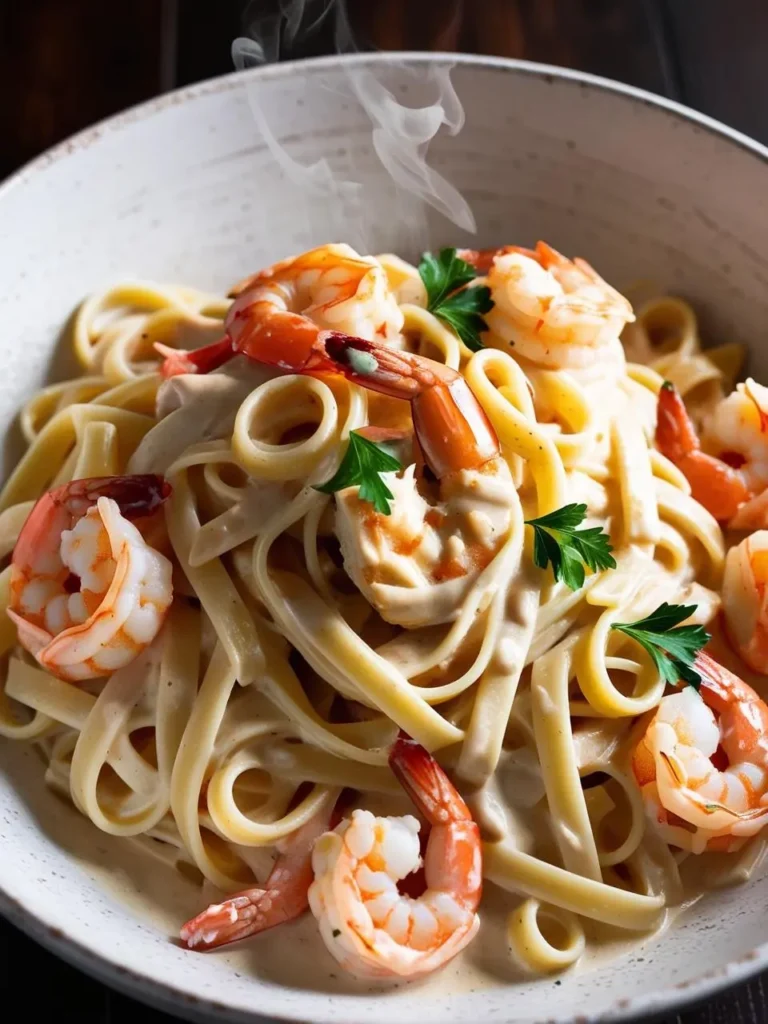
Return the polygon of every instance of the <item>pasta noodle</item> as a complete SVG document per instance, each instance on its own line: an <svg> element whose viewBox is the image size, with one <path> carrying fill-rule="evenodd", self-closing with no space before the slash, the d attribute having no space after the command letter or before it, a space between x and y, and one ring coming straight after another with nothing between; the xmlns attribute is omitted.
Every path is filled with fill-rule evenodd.
<svg viewBox="0 0 768 1024"><path fill-rule="evenodd" d="M401 325L395 345L459 371L493 427L511 483L497 548L474 574L425 578L423 566L397 552L375 591L390 616L351 579L349 545L333 515L337 499L315 488L333 478L354 433L367 427L411 428L407 405L338 376L285 373L238 356L209 374L162 378L156 345L193 350L220 339L230 300L186 288L125 281L87 299L75 318L72 342L83 376L43 388L23 406L21 426L28 448L0 494L0 555L7 561L37 498L70 480L160 472L173 490L163 509L176 598L162 631L130 664L83 684L54 677L20 645L10 619L10 566L0 573L0 735L37 744L48 759L47 779L99 828L116 836L162 842L167 859L228 894L263 881L269 853L352 789L358 806L402 808L402 793L387 765L387 752L402 729L451 769L483 834L484 875L520 900L507 922L509 944L524 969L539 975L571 966L600 938L599 926L651 934L690 896L691 880L652 826L631 769L632 750L667 689L656 665L615 624L637 622L665 603L698 606L692 623L711 624L718 611L727 548L720 524L694 497L683 471L653 446L657 399L664 380L674 383L699 426L734 385L742 357L738 345L702 350L695 313L683 299L663 296L644 305L623 336L628 361L610 344L594 365L563 364L509 343L495 319L476 352L429 305L417 268L389 254L379 258ZM577 502L612 539L616 567L592 570L575 590L535 560L530 522ZM760 837L712 872L712 884L755 871L766 850ZM482 487L502 487L487 474L473 501L491 501Z"/></svg>

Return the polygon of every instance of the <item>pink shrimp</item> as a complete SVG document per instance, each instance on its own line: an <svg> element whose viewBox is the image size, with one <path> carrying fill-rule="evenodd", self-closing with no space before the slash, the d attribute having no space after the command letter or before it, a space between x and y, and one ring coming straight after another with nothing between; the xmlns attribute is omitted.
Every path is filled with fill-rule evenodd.
<svg viewBox="0 0 768 1024"><path fill-rule="evenodd" d="M224 322L228 337L202 349L187 353L161 347L166 358L162 372L167 376L182 372L209 372L238 352L258 362L296 373L337 373L375 392L410 401L414 426L426 463L439 478L457 470L478 468L499 454L498 439L485 413L460 374L434 360L392 348L385 342L402 325L402 315L386 287L384 272L376 262L358 256L346 246L323 246L256 274L234 289L236 298Z"/></svg>
<svg viewBox="0 0 768 1024"><path fill-rule="evenodd" d="M738 471L724 461L703 451L695 428L675 387L669 382L665 382L659 392L656 435L656 444L660 452L668 458L681 470L691 486L692 496L720 521L729 521L750 497L751 493Z"/></svg>
<svg viewBox="0 0 768 1024"><path fill-rule="evenodd" d="M414 817L382 818L358 809L334 831L322 836L314 846L313 863L315 878L309 890L310 907L319 924L327 948L345 969L360 977L396 978L421 976L442 967L471 942L479 927L478 907L482 891L482 855L479 829L463 800L431 755L414 741L401 736L390 753L390 765L416 807L431 827L424 857L426 890L418 899L401 892L400 883L420 867L419 823Z"/></svg>
<svg viewBox="0 0 768 1024"><path fill-rule="evenodd" d="M417 976L442 966L470 942L480 925L477 911L482 891L482 857L479 830L462 798L432 756L414 741L401 736L390 751L390 766L430 828L424 861L426 892L415 898L404 893L421 866L419 824L415 818L376 818L368 811L356 810L333 831L326 832L331 811L321 812L285 841L265 887L246 891L208 909L182 927L181 938L189 948L205 950L250 936L299 916L309 903L327 947L345 968L358 975L382 977Z"/></svg>
<svg viewBox="0 0 768 1024"><path fill-rule="evenodd" d="M649 814L666 841L696 854L708 850L732 851L768 825L768 707L752 688L705 653L699 653L694 666L701 676L700 695L689 687L663 698L633 756L632 767ZM716 766L721 752L727 765Z"/></svg>
<svg viewBox="0 0 768 1024"><path fill-rule="evenodd" d="M733 464L702 451L697 434L683 403L673 385L666 382L659 393L656 441L658 447L683 473L690 484L692 496L716 518L734 529L755 531L728 551L722 592L723 610L728 638L745 662L756 671L768 674L768 531L758 528L768 526L768 490L762 489L766 471L759 473L760 460L735 459L736 451L722 452ZM768 452L768 442L762 436L765 414L752 396L757 385L753 385L724 399L731 410L740 409L741 423L734 425L728 440L732 448L741 437L745 448ZM723 414L718 417L722 432L722 424L729 418Z"/></svg>
<svg viewBox="0 0 768 1024"><path fill-rule="evenodd" d="M44 494L35 505L23 527L13 553L8 615L17 626L19 642L52 674L73 681L107 675L132 661L157 635L172 601L171 564L166 557L147 544L133 520L140 520L156 512L172 491L162 476L146 475L78 480Z"/></svg>
<svg viewBox="0 0 768 1024"><path fill-rule="evenodd" d="M340 268L338 246L313 251L257 276L243 286L227 317L226 326L235 348L251 359L287 371L309 374L338 374L371 391L409 402L418 455L439 481L439 507L431 507L413 471L408 466L393 485L391 514L375 513L352 486L336 492L337 530L347 573L385 620L410 627L424 624L425 614L432 622L449 621L470 584L498 553L507 537L516 498L514 483L491 422L463 376L445 364L387 345L386 307L392 296L377 298L375 266L346 255ZM315 296L315 304L300 313L288 311L283 291L307 274L313 283L326 282ZM441 589L429 603L412 599L421 580ZM348 306L342 324L357 331L356 335L319 327L318 321L342 325L341 306ZM205 350L190 354L198 367L207 368ZM214 363L222 353L218 344L210 349ZM177 365L178 353L168 356L171 369ZM396 563L395 584L390 565Z"/></svg>
<svg viewBox="0 0 768 1024"><path fill-rule="evenodd" d="M157 349L165 358L161 372L167 377L182 373L210 372L239 352L259 362L296 372L327 367L323 351L323 338L334 331L370 339L388 340L399 332L403 322L403 316L388 286L385 271L375 259L360 256L348 245L325 245L277 263L240 282L231 292L235 299L226 316L224 338L203 348L189 352L158 345Z"/></svg>
<svg viewBox="0 0 768 1024"><path fill-rule="evenodd" d="M491 291L493 306L486 318L488 329L498 338L513 342L515 354L547 368L585 371L598 365L604 370L609 362L617 369L624 365L619 336L625 324L635 319L630 303L581 258L569 259L541 240L533 250L517 246L506 246L495 250L459 251L478 269L487 274L487 284Z"/></svg>

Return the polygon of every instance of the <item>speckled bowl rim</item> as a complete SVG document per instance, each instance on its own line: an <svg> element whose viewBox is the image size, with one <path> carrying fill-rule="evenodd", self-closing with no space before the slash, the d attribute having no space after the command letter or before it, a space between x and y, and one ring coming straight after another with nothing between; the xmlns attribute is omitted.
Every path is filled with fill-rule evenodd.
<svg viewBox="0 0 768 1024"><path fill-rule="evenodd" d="M241 89L244 80L278 79L299 74L306 76L336 68L341 64L374 66L402 62L413 64L453 64L502 73L513 72L537 77L547 82L568 82L622 96L644 106L656 108L738 146L768 164L768 148L735 129L683 105L635 87L579 71L514 59L466 54L400 51L319 57L235 72L170 92L126 110L76 134L29 162L0 184L0 201L5 201L14 187L45 171L47 167L97 143L106 132L118 131L175 105L187 103L202 96ZM257 1024L268 1019L254 1012L232 1008L211 999L193 996L178 987L129 970L112 958L70 936L24 904L23 896L6 891L0 878L0 914L46 948L79 969L127 995L169 1013L196 1022L222 1021L237 1024ZM579 1016L580 1024L601 1024L654 1018L699 1001L746 980L768 967L768 939L748 953L692 980L635 998L619 1000L617 1004L595 1014ZM296 1023L297 1018L274 1017L270 1019ZM550 1024L567 1024L563 1017L553 1019Z"/></svg>

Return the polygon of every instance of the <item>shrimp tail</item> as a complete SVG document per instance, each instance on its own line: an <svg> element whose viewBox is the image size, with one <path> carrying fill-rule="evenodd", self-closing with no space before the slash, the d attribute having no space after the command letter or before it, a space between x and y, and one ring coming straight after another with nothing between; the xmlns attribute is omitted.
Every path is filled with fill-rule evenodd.
<svg viewBox="0 0 768 1024"><path fill-rule="evenodd" d="M744 685L741 679L714 659L704 651L700 651L697 655L694 662L694 668L701 678L701 688L707 696L707 703L718 713L722 713L733 697Z"/></svg>
<svg viewBox="0 0 768 1024"><path fill-rule="evenodd" d="M444 824L449 820L453 822L473 820L468 807L443 770L427 750L401 731L390 752L389 765L396 777L419 811L432 826Z"/></svg>
<svg viewBox="0 0 768 1024"><path fill-rule="evenodd" d="M218 341L194 350L176 349L158 342L154 346L155 350L164 358L161 368L161 375L166 379L183 374L209 373L218 368L234 356L233 344L228 335Z"/></svg>
<svg viewBox="0 0 768 1024"><path fill-rule="evenodd" d="M748 704L763 705L759 695L737 675L718 662L704 651L699 651L694 662L694 668L701 676L701 687L700 691L708 706L719 715L723 715L731 707L736 704L743 706ZM757 724L762 717L762 711L752 713L753 724Z"/></svg>
<svg viewBox="0 0 768 1024"><path fill-rule="evenodd" d="M189 949L208 950L246 938L280 922L273 920L265 925L264 907L271 908L271 898L268 890L251 890L246 893L239 894L219 904L212 905L185 924L180 931L180 938Z"/></svg>
<svg viewBox="0 0 768 1024"><path fill-rule="evenodd" d="M302 914L309 904L307 895L312 878L308 878L301 898L288 901L283 893L275 889L250 889L209 907L185 924L179 933L181 940L188 949L199 949L203 951L236 942L293 920Z"/></svg>
<svg viewBox="0 0 768 1024"><path fill-rule="evenodd" d="M185 924L180 931L180 937L189 949L208 950L243 939L295 919L305 912L309 905L309 888L313 880L312 853L315 842L325 831L338 823L345 800L343 794L340 799L324 803L310 819L281 843L281 851L263 888L255 888L238 893L219 904L212 905Z"/></svg>
<svg viewBox="0 0 768 1024"><path fill-rule="evenodd" d="M462 469L476 469L499 454L499 443L494 428L466 382L458 373L442 365L412 354L395 350L379 343L328 331L322 340L329 363L320 368L334 370L364 387L392 397L410 401L415 433L426 462L439 479Z"/></svg>
<svg viewBox="0 0 768 1024"><path fill-rule="evenodd" d="M660 390L658 400L656 436L656 443L660 451L675 464L679 463L683 458L700 449L700 443L694 426L688 414L682 399L674 385L669 381L665 381Z"/></svg>
<svg viewBox="0 0 768 1024"><path fill-rule="evenodd" d="M692 496L719 521L730 520L742 504L750 498L750 492L736 471L724 462L702 451L698 436L681 397L672 383L665 381L659 393L656 434L655 438L658 449L683 472L691 487Z"/></svg>

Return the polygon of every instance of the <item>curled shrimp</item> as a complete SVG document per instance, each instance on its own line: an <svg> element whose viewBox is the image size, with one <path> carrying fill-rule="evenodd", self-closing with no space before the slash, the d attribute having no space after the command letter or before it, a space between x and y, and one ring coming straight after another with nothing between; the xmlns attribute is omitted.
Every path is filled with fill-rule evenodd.
<svg viewBox="0 0 768 1024"><path fill-rule="evenodd" d="M438 502L410 466L399 476L386 476L394 497L390 517L376 513L367 502L360 502L356 486L336 493L337 527L346 569L351 579L386 620L409 627L452 619L477 574L493 559L508 533L515 490L506 461L500 457L498 439L482 407L459 372L426 358L390 347L384 339L389 331L374 324L397 325L393 317L381 320L391 299L378 293L376 266L356 259L357 270L371 276L369 313L348 314L345 325L358 331L357 337L338 330L322 330L308 317L314 306L302 315L275 310L263 299L263 289L282 288L286 267L257 275L242 291L229 313L226 327L241 352L256 361L299 373L338 373L364 388L409 402L419 456L439 481ZM338 250L346 247L333 246L314 251L287 263L313 266L310 278L317 286L326 280L315 264L332 267L327 272L334 286L326 283L316 297L316 305L335 294L333 310L360 305L358 278L345 276L347 290L339 293ZM324 322L343 325L326 310ZM201 350L189 358L201 359Z"/></svg>
<svg viewBox="0 0 768 1024"><path fill-rule="evenodd" d="M727 635L730 642L745 662L756 672L768 675L768 530L758 530L730 549L726 558L722 592L722 603Z"/></svg>
<svg viewBox="0 0 768 1024"><path fill-rule="evenodd" d="M547 368L585 369L599 364L604 365L609 358L620 366L623 356L619 336L625 324L634 320L631 304L621 294L605 282L587 262L579 258L571 261L540 240L534 251L510 245L496 251L489 260L489 251L469 252L471 263L484 270L488 266L487 281L495 305L486 318L489 329L500 338L513 343L516 354Z"/></svg>
<svg viewBox="0 0 768 1024"><path fill-rule="evenodd" d="M472 940L480 924L476 911L482 892L482 856L479 830L466 805L440 767L423 747L401 736L393 746L389 758L392 769L430 827L424 862L426 890L418 899L401 894L398 884L421 869L419 823L414 817L378 818L366 810L355 810L332 831L325 832L335 813L327 805L281 844L281 851L263 888L249 889L210 907L182 927L180 936L189 949L207 950L248 937L300 916L309 904L329 951L352 973L369 977L417 976L441 967Z"/></svg>
<svg viewBox="0 0 768 1024"><path fill-rule="evenodd" d="M360 256L347 244L328 244L277 263L240 282L231 292L235 299L225 318L225 337L209 346L190 352L155 346L165 358L161 372L167 377L182 373L208 372L238 353L285 370L323 368L322 345L315 345L331 330L368 339L393 340L403 326L403 316L389 288L385 271L374 258Z"/></svg>
<svg viewBox="0 0 768 1024"><path fill-rule="evenodd" d="M310 907L319 924L326 946L344 968L362 978L418 977L442 967L472 940L479 927L478 907L482 890L482 856L479 830L462 798L429 753L411 740L400 737L393 746L389 764L430 828L424 859L426 890L418 899L403 894L397 886L421 865L418 822L414 817L382 818L358 809L334 831L326 834L316 842L312 857L315 878L309 890Z"/></svg>
<svg viewBox="0 0 768 1024"><path fill-rule="evenodd" d="M410 402L417 451L437 480L437 492L417 474L414 462L401 473L384 474L393 497L389 516L377 512L359 497L356 486L336 493L336 525L347 574L385 620L411 628L429 623L444 622L455 616L467 591L481 570L494 558L509 533L516 490L507 464L500 452L498 440L487 416L462 376L454 370L419 355L393 350L377 342L331 335L324 348L334 367L359 385Z"/></svg>
<svg viewBox="0 0 768 1024"><path fill-rule="evenodd" d="M378 285L381 268L355 256L356 276L339 270L339 246L326 246L255 276L241 290L227 317L227 330L236 348L255 361L298 373L336 373L369 390L409 402L419 456L439 482L438 501L410 465L400 476L386 476L394 497L389 517L375 512L367 502L360 501L356 486L336 493L337 530L348 575L385 620L408 627L453 619L476 575L493 559L508 535L515 490L506 461L500 455L499 442L487 416L463 377L457 371L427 358L394 349L385 340L403 321L392 296ZM296 276L318 288L314 304L298 314L275 308L274 296ZM369 297L368 306L360 298L361 269ZM204 349L189 355L206 370ZM320 330L316 319L340 328ZM358 331L356 336L341 331L342 326ZM344 320L339 314L344 306L350 309Z"/></svg>
<svg viewBox="0 0 768 1024"><path fill-rule="evenodd" d="M753 689L702 651L694 664L702 680L699 694L691 686L663 698L632 758L632 768L643 795L647 812L666 842L697 854L708 850L733 851L749 837L757 834L768 822L768 707ZM727 766L718 767L722 756Z"/></svg>
<svg viewBox="0 0 768 1024"><path fill-rule="evenodd" d="M278 856L264 886L245 890L218 904L213 904L182 927L179 935L188 948L203 951L241 940L301 916L308 908L308 890L313 878L311 854L316 840L325 832L332 820L333 806L324 805L307 822L278 845Z"/></svg>
<svg viewBox="0 0 768 1024"><path fill-rule="evenodd" d="M751 496L751 492L739 471L720 458L703 451L695 428L675 387L669 382L665 382L659 392L656 431L655 437L657 448L679 468L690 484L692 496L720 521L729 521Z"/></svg>
<svg viewBox="0 0 768 1024"><path fill-rule="evenodd" d="M702 444L705 449L734 469L751 495L756 495L768 488L768 389L749 378L745 382L737 384L735 390L716 405L702 434Z"/></svg>
<svg viewBox="0 0 768 1024"><path fill-rule="evenodd" d="M47 670L60 678L76 681L107 675L132 661L157 635L172 601L171 564L165 556L148 545L132 519L141 519L154 513L170 493L170 487L160 476L147 475L79 480L44 494L33 508L22 529L13 553L8 614L17 627L19 643Z"/></svg>
<svg viewBox="0 0 768 1024"><path fill-rule="evenodd" d="M734 529L756 531L729 550L726 560L722 592L722 601L727 635L732 645L747 664L757 672L768 674L768 531L758 528L768 524L768 492L765 487L761 460L768 452L768 435L762 439L762 412L758 400L762 402L764 389L749 380L720 404L709 436L732 446L741 442L741 450L720 448L719 457L702 450L695 428L675 387L666 381L659 393L656 446L681 469L691 486L692 495L716 518Z"/></svg>

